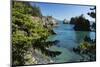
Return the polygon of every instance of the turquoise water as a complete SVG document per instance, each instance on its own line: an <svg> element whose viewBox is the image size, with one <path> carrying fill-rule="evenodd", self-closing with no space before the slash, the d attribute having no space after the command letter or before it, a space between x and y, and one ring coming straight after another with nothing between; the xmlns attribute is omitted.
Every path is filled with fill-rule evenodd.
<svg viewBox="0 0 100 67"><path fill-rule="evenodd" d="M75 53L74 53L72 49L74 48L72 47L75 47L81 43L86 35L89 36L90 36L91 39L95 39L95 32L91 32L79 31L74 31L73 26L74 28L74 25L68 24L59 23L59 26L54 28L55 29L53 29L55 33L56 31L56 35L53 35L49 36L47 40L51 41L58 40L59 42L55 45L49 48L49 49L54 51L58 51L63 52L61 54L53 58L51 58L54 62L55 63L70 62L81 61L79 60L83 58L79 55Z"/></svg>

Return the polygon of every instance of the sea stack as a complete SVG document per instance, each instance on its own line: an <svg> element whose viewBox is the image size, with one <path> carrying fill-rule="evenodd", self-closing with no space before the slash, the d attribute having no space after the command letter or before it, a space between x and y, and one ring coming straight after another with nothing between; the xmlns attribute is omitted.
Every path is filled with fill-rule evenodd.
<svg viewBox="0 0 100 67"><path fill-rule="evenodd" d="M64 19L63 22L63 24L68 24L68 20L66 19Z"/></svg>

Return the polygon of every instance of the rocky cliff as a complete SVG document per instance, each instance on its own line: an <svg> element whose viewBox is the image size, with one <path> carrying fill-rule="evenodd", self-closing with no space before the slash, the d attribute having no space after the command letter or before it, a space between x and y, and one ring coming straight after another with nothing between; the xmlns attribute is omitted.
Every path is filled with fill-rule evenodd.
<svg viewBox="0 0 100 67"><path fill-rule="evenodd" d="M57 34L53 31L53 27L59 26L58 25L58 23L56 19L51 16L44 16L40 18L41 17L33 17L32 15L32 19L38 22L38 21L42 21L43 26L46 28L48 28L48 31L52 34Z"/></svg>
<svg viewBox="0 0 100 67"><path fill-rule="evenodd" d="M49 27L53 27L58 25L57 20L51 16L43 16L42 19L44 26L46 26L48 28Z"/></svg>

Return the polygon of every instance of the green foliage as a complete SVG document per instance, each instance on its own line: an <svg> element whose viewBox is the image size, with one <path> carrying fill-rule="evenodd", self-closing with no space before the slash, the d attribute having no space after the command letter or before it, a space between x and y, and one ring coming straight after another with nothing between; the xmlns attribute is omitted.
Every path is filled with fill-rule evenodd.
<svg viewBox="0 0 100 67"><path fill-rule="evenodd" d="M87 50L88 49L90 45L86 42L84 42L80 44L79 48L85 50Z"/></svg>
<svg viewBox="0 0 100 67"><path fill-rule="evenodd" d="M96 5L94 8L91 8L89 9L93 11L91 12L86 13L91 17L94 18L96 18L96 11L95 13L96 9ZM94 10L95 10L95 11L94 12Z"/></svg>
<svg viewBox="0 0 100 67"><path fill-rule="evenodd" d="M32 16L41 17L42 17L42 14L39 7L35 5L33 6L32 6L27 2L17 2L13 1L13 8L17 8L12 10L14 10L24 14L31 14ZM22 4L23 4L23 5L22 6Z"/></svg>
<svg viewBox="0 0 100 67"><path fill-rule="evenodd" d="M14 0L13 4L12 13L12 49L13 53L12 51L13 55L13 64L20 64L18 65L26 63L25 62L25 61L24 57L28 50L32 45L35 40L40 38L44 37L44 39L47 38L48 34L49 35L47 28L46 30L41 23L41 21L39 21L33 20L31 15L30 12L32 9L28 4L29 3L19 2L15 2Z"/></svg>
<svg viewBox="0 0 100 67"><path fill-rule="evenodd" d="M60 54L59 52L55 52L47 50L46 48L49 47L50 44L47 42L44 41L48 38L47 37L51 34L49 31L50 30L44 27L41 19L39 18L41 17L36 18L38 19L33 19L32 16L34 14L34 16L41 16L39 15L41 14L37 14L41 11L36 7L34 8L29 5L29 3L25 2L19 2L13 1L12 10L12 59L13 57L12 61L13 65L23 65L28 61L29 61L31 60L26 57L25 59L25 56L30 52L32 52L28 50L32 48L39 50L44 54L48 56L50 55L57 56L54 54L58 54L56 55ZM32 11L37 11L39 11L35 13L35 12L34 13ZM30 56L32 57L31 54ZM47 53L49 54L46 54ZM31 59L32 61L32 58Z"/></svg>
<svg viewBox="0 0 100 67"><path fill-rule="evenodd" d="M31 38L25 35L27 34L23 31L16 30L18 31L14 32L13 31L12 40L12 47L13 59L13 63L16 64L22 64L26 63L22 61L24 61L24 58L25 52L26 54L28 49L31 45L32 38ZM19 61L20 61L20 62L19 63Z"/></svg>
<svg viewBox="0 0 100 67"><path fill-rule="evenodd" d="M42 15L39 7L35 5L31 8L33 9L32 12L32 16L37 16L42 17Z"/></svg>
<svg viewBox="0 0 100 67"><path fill-rule="evenodd" d="M91 17L95 19L96 17L96 5L94 8L90 8L91 12L86 13ZM96 31L96 22L94 22L91 27L95 30L93 31Z"/></svg>
<svg viewBox="0 0 100 67"><path fill-rule="evenodd" d="M14 5L11 7L16 9L12 9L14 13L16 11L23 14L29 14L33 11L32 10L31 6L29 6L29 3L25 2L27 3L23 2L19 2L15 1L17 2L13 1L12 4ZM17 15L17 14L16 13L16 15Z"/></svg>
<svg viewBox="0 0 100 67"><path fill-rule="evenodd" d="M86 55L90 58L86 60L91 61L95 61L96 59L96 45L95 44L91 44L87 42L82 42L77 48L73 48L73 51L79 54L83 57L83 62L85 58L84 55Z"/></svg>

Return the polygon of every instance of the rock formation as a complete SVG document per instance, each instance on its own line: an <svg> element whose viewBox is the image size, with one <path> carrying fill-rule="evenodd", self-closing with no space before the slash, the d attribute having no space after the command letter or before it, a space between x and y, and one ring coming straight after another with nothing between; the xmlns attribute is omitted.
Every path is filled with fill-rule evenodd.
<svg viewBox="0 0 100 67"><path fill-rule="evenodd" d="M68 24L68 20L66 19L64 19L63 22L63 24Z"/></svg>

